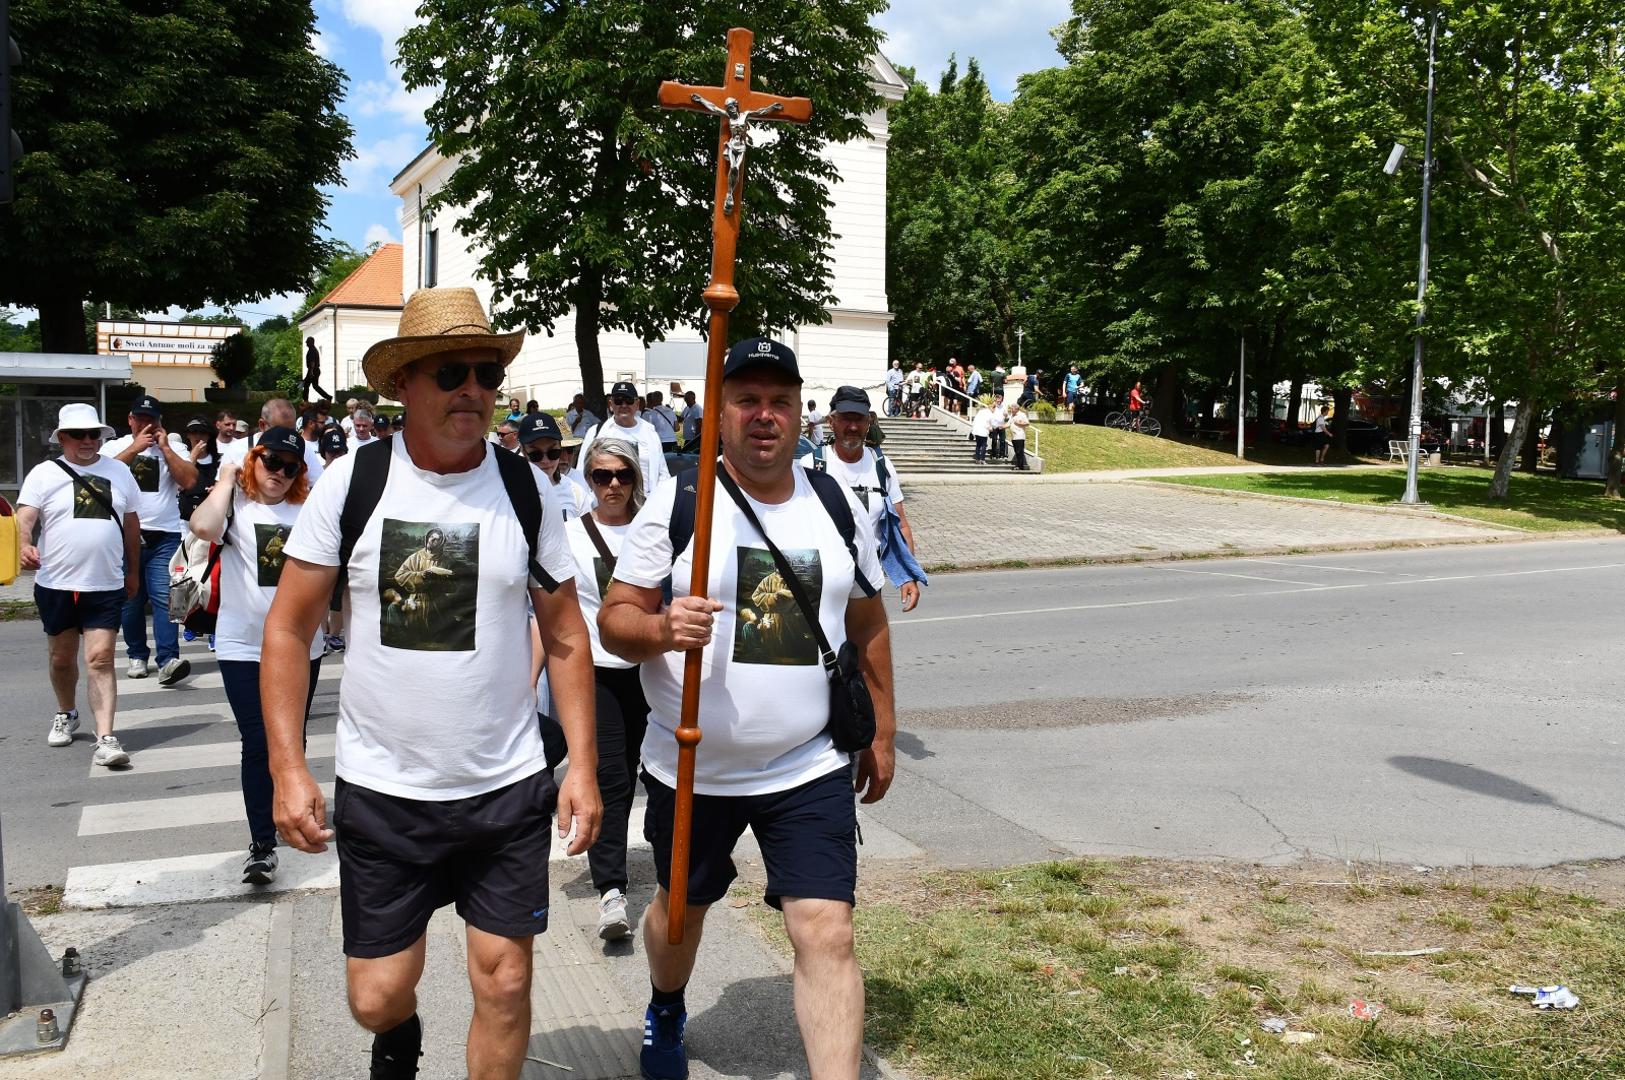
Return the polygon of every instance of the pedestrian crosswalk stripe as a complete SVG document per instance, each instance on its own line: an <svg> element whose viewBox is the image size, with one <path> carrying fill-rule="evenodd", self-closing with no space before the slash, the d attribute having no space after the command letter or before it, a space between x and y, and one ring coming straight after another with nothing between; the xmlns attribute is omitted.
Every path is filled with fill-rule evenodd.
<svg viewBox="0 0 1625 1080"><path fill-rule="evenodd" d="M277 879L271 886L257 887L241 883L246 847L228 852L188 855L158 859L73 867L67 873L63 903L72 908L108 908L238 898L295 890L333 889L339 885L337 860L333 848L320 855L307 854L283 845L278 848L279 862Z"/></svg>
<svg viewBox="0 0 1625 1080"><path fill-rule="evenodd" d="M121 701L126 698L160 693L180 695L192 690L221 689L223 685L221 673L214 671L191 677L176 686L163 686L154 675L142 680L133 680L121 677L117 695ZM319 682L339 681L343 672L343 665L325 661L319 673Z"/></svg>
<svg viewBox="0 0 1625 1080"><path fill-rule="evenodd" d="M138 709L125 709L121 701L115 716L115 733L126 730L174 720L199 719L221 722L234 722L228 701ZM338 697L335 691L316 694L312 704L312 715L322 715L331 712L336 706Z"/></svg>
<svg viewBox="0 0 1625 1080"><path fill-rule="evenodd" d="M91 779L115 779L129 775L177 771L198 768L215 768L240 765L241 757L241 741L233 741L143 750L133 754L131 767L126 770L112 770L92 765L89 774ZM306 749L306 759L333 757L335 737L332 733L309 736Z"/></svg>
<svg viewBox="0 0 1625 1080"><path fill-rule="evenodd" d="M219 793L133 801L87 806L81 810L79 836L98 835L225 823L244 819L243 796L239 790ZM331 804L333 783L325 783L320 786Z"/></svg>

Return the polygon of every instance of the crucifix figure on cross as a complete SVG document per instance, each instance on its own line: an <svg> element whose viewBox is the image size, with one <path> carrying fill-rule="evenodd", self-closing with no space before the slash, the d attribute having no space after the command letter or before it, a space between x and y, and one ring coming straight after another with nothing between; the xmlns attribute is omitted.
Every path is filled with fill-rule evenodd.
<svg viewBox="0 0 1625 1080"><path fill-rule="evenodd" d="M734 286L734 266L743 202L743 178L751 122L761 120L807 123L812 116L812 102L805 98L787 98L755 92L751 87L751 52L754 36L748 29L729 30L727 64L722 87L697 87L674 82L662 83L658 94L661 107L717 115L721 126L713 215L713 255L710 282L702 295L709 310L707 361L697 479L695 486L695 524L691 548L691 595L703 597L710 578L709 563L719 444L718 431L723 361L729 345L728 320L740 297ZM701 735L698 719L703 649L689 649L685 658L681 709L677 731L678 761L674 803L667 935L670 945L681 944L685 932L696 751Z"/></svg>

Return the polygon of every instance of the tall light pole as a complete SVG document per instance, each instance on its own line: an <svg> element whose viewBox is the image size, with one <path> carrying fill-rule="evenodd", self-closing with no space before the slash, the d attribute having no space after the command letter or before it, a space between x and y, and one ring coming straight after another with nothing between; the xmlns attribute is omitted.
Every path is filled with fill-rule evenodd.
<svg viewBox="0 0 1625 1080"><path fill-rule="evenodd" d="M1430 22L1428 57L1428 81L1424 154L1422 164L1421 236L1419 261L1418 306L1413 361L1411 411L1409 429L1406 488L1401 499L1402 504L1417 505L1421 503L1417 486L1423 399L1423 337L1426 315L1425 300L1429 268L1429 236L1431 181L1434 168L1433 151L1433 122L1435 87L1435 53L1440 14L1436 9Z"/></svg>
<svg viewBox="0 0 1625 1080"><path fill-rule="evenodd" d="M1243 336L1240 343L1240 358L1238 372L1238 399L1236 456L1240 459L1245 460L1244 442L1244 433L1246 406L1245 373L1245 337Z"/></svg>

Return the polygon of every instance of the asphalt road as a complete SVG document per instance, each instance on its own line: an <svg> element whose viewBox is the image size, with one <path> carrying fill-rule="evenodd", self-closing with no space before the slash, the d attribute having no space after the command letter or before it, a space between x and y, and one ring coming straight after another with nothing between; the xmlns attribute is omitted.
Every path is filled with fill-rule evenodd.
<svg viewBox="0 0 1625 1080"><path fill-rule="evenodd" d="M1625 540L1606 540L938 576L917 612L893 621L901 725L898 783L870 817L946 864L995 864L1060 854L1134 854L1281 861L1317 856L1418 863L1543 865L1566 860L1625 857L1619 663L1625 636L1616 612L1625 576ZM142 753L218 744L232 733L219 689L193 688L130 697L148 721L121 733L137 760L131 772L92 778L85 736L69 750L45 747L51 705L37 624L0 623L0 798L8 887L64 882L68 868L246 847L241 819L98 831L84 827L95 807L237 791L236 767L223 763L158 772L142 766ZM312 737L333 731L333 699L319 696ZM199 674L215 669L207 654L192 653ZM316 761L317 779L331 779L331 758Z"/></svg>

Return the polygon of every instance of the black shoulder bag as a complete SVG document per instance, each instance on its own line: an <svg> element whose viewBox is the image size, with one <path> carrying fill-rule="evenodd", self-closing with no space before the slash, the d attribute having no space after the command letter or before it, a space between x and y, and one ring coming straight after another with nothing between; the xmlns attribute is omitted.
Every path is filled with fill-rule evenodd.
<svg viewBox="0 0 1625 1080"><path fill-rule="evenodd" d="M822 629L816 611L809 600L793 568L774 542L768 537L757 516L726 470L718 468L717 479L765 542L775 564L814 635L830 685L830 697L828 730L837 751L853 755L869 748L877 732L873 702L860 667L856 646L849 640L844 642L837 656Z"/></svg>

